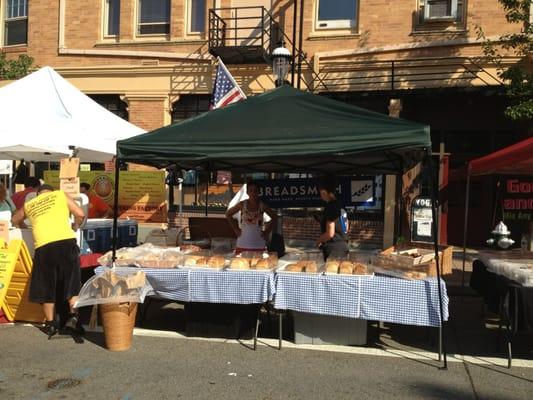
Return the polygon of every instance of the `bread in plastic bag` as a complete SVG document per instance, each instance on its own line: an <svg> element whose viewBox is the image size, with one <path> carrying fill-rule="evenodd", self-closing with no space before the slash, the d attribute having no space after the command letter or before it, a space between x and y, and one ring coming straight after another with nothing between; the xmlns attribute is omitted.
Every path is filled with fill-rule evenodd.
<svg viewBox="0 0 533 400"><path fill-rule="evenodd" d="M104 272L91 277L83 286L80 291L79 297L74 306L76 308L97 304L120 303L128 302L143 303L147 294L154 290L146 278L145 273L136 268L118 267L116 268L106 268Z"/></svg>

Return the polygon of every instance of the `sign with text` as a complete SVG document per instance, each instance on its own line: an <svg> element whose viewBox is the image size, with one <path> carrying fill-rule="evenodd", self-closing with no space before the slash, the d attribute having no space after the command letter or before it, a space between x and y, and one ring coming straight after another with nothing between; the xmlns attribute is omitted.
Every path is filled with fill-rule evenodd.
<svg viewBox="0 0 533 400"><path fill-rule="evenodd" d="M411 241L416 242L433 242L433 227L432 208L431 199L427 198L419 197L413 201L412 207L411 234Z"/></svg>
<svg viewBox="0 0 533 400"><path fill-rule="evenodd" d="M166 209L166 198L165 175L165 171L121 171L119 179L119 216L122 218L128 218L135 219L141 222L166 222L167 218ZM113 208L114 194L114 173L102 171L80 171L79 176L81 182L85 182L91 185L91 193L101 198ZM45 182L59 189L60 183L58 171L45 171L44 176Z"/></svg>
<svg viewBox="0 0 533 400"><path fill-rule="evenodd" d="M308 207L321 207L325 204L320 198L318 187L319 185L319 179L291 179L269 180L256 180L260 187L260 197L273 208ZM337 192L339 200L344 207L366 205L373 205L375 200L375 182L374 177L340 177L338 180Z"/></svg>
<svg viewBox="0 0 533 400"><path fill-rule="evenodd" d="M502 202L504 221L533 221L533 179L529 177L520 177L518 178L507 178L504 180L505 186L503 189L503 195Z"/></svg>
<svg viewBox="0 0 533 400"><path fill-rule="evenodd" d="M14 271L16 258L16 254L8 252L7 250L0 250L0 307L2 306Z"/></svg>
<svg viewBox="0 0 533 400"><path fill-rule="evenodd" d="M0 240L2 240L7 243L9 240L9 228L10 224L9 221L4 221L0 220Z"/></svg>
<svg viewBox="0 0 533 400"><path fill-rule="evenodd" d="M78 175L80 161L79 158L69 158L65 159L60 159L60 168L59 177L62 179L68 179L77 177Z"/></svg>

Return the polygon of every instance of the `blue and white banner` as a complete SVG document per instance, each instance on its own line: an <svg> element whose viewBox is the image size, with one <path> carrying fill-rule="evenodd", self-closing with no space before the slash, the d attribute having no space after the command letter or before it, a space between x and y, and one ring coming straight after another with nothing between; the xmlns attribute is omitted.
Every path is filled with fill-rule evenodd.
<svg viewBox="0 0 533 400"><path fill-rule="evenodd" d="M291 179L269 180L260 180L256 181L260 187L260 196L271 208L308 207L321 207L325 204L320 198L318 189L319 179ZM337 190L338 198L342 205L346 207L363 205L370 206L374 205L376 197L375 177L341 177L337 179L338 185Z"/></svg>

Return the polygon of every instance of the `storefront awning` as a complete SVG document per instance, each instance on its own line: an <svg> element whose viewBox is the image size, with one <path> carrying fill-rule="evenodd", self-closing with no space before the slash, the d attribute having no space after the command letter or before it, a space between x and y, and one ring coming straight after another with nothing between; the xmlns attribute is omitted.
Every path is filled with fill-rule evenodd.
<svg viewBox="0 0 533 400"><path fill-rule="evenodd" d="M289 86L284 86L248 99L142 135L119 141L117 145L117 155L121 160L163 167L174 164L184 169L203 168L211 170L239 170L277 172L305 172L366 173L396 173L409 167L423 158L430 147L430 134L427 126L373 112L337 101L295 89Z"/></svg>

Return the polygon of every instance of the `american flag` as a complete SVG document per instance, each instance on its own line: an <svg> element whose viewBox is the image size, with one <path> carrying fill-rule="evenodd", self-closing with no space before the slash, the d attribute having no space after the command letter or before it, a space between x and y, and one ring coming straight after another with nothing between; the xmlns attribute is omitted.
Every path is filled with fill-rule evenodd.
<svg viewBox="0 0 533 400"><path fill-rule="evenodd" d="M217 109L241 100L247 98L233 78L231 74L227 69L220 58L218 58L218 64L211 104L211 109Z"/></svg>

